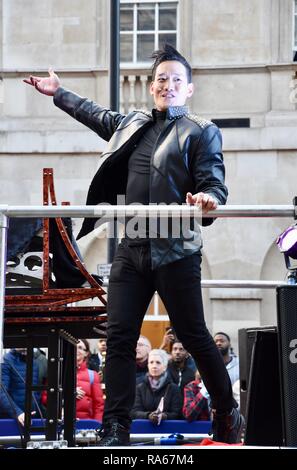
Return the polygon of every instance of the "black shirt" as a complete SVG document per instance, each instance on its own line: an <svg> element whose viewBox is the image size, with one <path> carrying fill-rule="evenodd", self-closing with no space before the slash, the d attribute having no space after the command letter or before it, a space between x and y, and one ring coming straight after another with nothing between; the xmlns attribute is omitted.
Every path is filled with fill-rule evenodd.
<svg viewBox="0 0 297 470"><path fill-rule="evenodd" d="M126 193L126 204L142 204L147 205L150 201L150 196L149 192L150 184L150 166L151 158L154 146L163 128L166 117L166 111L162 112L162 111L153 110L153 123L146 131L132 153L129 160L128 167L128 177ZM129 242L131 244L148 243L148 225L147 220L143 219L141 223L137 223L133 224L133 220L126 218L126 224L125 237ZM132 231L136 236L135 238L131 235Z"/></svg>
<svg viewBox="0 0 297 470"><path fill-rule="evenodd" d="M143 204L149 204L149 186L150 164L152 152L155 144L163 127L166 117L166 112L164 112L153 110L153 114L154 120L152 126L147 129L140 141L131 155L128 166L128 178L126 194L126 204L136 203Z"/></svg>

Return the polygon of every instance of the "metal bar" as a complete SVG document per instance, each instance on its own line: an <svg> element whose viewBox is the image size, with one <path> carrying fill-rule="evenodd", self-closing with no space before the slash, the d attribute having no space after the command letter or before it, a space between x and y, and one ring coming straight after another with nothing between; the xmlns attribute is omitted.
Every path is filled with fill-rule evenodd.
<svg viewBox="0 0 297 470"><path fill-rule="evenodd" d="M276 217L281 217L294 218L295 212L293 205L238 205L218 206L217 209L202 215L199 207L184 205L119 205L115 206L106 204L94 206L65 206L61 205L53 206L16 206L0 205L0 212L4 215L10 217L71 217L87 217L92 218L105 217L110 219L112 217L131 217L135 216L142 217L204 217L208 218L219 217L225 218L252 217L261 217L265 218Z"/></svg>
<svg viewBox="0 0 297 470"><path fill-rule="evenodd" d="M6 257L6 246L8 223L7 216L0 212L0 385L2 382L2 378L1 363L3 355L3 338L4 316L5 291Z"/></svg>
<svg viewBox="0 0 297 470"><path fill-rule="evenodd" d="M130 441L133 443L142 442L146 443L154 441L158 439L169 437L170 433L137 433L130 435ZM79 450L86 449L90 450L98 449L98 447L81 447L81 444L96 444L96 438L95 434L83 436L78 433L75 438L76 445L80 446L75 448ZM6 445L19 444L21 443L21 437L17 435L12 436L0 436L0 444ZM209 438L209 434L186 433L182 433L185 441L189 440L198 442L205 438ZM47 440L41 430L41 434L31 436L31 441L38 442L42 442ZM141 448L143 447L138 446L133 449ZM40 429L36 427L36 432ZM175 447L171 446L169 447L172 449ZM94 430L90 430L89 433L90 433ZM273 449L270 446L269 449ZM180 445L178 448L181 449ZM250 445L248 448L251 449Z"/></svg>
<svg viewBox="0 0 297 470"><path fill-rule="evenodd" d="M201 280L201 288L246 288L269 289L273 289L279 286L285 285L289 284L283 280L268 281L254 280ZM105 282L104 285L106 287L108 286L108 282ZM156 308L154 305L154 309Z"/></svg>
<svg viewBox="0 0 297 470"><path fill-rule="evenodd" d="M112 0L110 3L110 109L114 111L118 111L119 107L119 89L120 67L120 44L119 35L120 13L120 4L119 0Z"/></svg>
<svg viewBox="0 0 297 470"><path fill-rule="evenodd" d="M76 412L76 343L75 345L68 334L68 337L64 337L65 341L64 346L64 350L66 353L64 356L64 375L63 382L64 414L64 439L68 441L68 446L75 446L75 434Z"/></svg>
<svg viewBox="0 0 297 470"><path fill-rule="evenodd" d="M48 335L48 372L47 413L46 430L45 432L47 440L56 440L58 437L57 431L58 425L59 393L59 380L58 373L60 365L59 356L60 358L60 339L58 330L54 327L50 331Z"/></svg>
<svg viewBox="0 0 297 470"><path fill-rule="evenodd" d="M48 292L50 283L50 270L49 261L50 261L49 254L50 219L44 217L43 222L43 270L42 285L43 293ZM53 171L49 168L43 168L43 205L48 207L49 203L49 195L50 179L52 176ZM52 202L55 204L55 201Z"/></svg>
<svg viewBox="0 0 297 470"><path fill-rule="evenodd" d="M27 334L26 339L27 356L26 358L25 393L25 405L24 410L25 414L24 429L24 440L26 445L30 439L31 418L32 404L32 395L33 373L33 367L34 369L33 360L34 360L33 355L33 338L31 334Z"/></svg>
<svg viewBox="0 0 297 470"><path fill-rule="evenodd" d="M120 0L112 0L110 3L110 72L109 76L110 88L110 110L118 112L119 110L119 93L120 71ZM112 232L114 236L108 236L107 243L107 263L111 263L113 261L116 251L118 243L117 224L115 220L108 223L108 230Z"/></svg>
<svg viewBox="0 0 297 470"><path fill-rule="evenodd" d="M283 281L269 281L247 280L205 280L201 282L201 286L204 288L246 288L269 289L273 289L281 285L287 285L287 282Z"/></svg>

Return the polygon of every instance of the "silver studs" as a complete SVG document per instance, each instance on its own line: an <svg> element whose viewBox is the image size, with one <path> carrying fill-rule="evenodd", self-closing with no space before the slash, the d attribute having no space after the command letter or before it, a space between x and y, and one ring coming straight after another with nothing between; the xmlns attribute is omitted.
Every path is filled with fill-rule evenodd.
<svg viewBox="0 0 297 470"><path fill-rule="evenodd" d="M213 123L212 122L201 117L195 114L188 114L187 112L186 117L187 117L191 120L197 124L202 128L204 129L205 128L209 125Z"/></svg>

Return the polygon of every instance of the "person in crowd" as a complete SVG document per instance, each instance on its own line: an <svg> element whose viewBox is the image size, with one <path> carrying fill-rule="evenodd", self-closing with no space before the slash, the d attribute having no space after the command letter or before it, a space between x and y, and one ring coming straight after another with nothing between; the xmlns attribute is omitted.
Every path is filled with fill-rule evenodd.
<svg viewBox="0 0 297 470"><path fill-rule="evenodd" d="M210 420L210 410L208 400L201 391L202 387L200 374L197 369L195 376L195 380L185 385L184 390L184 395L183 408L182 410L184 418L189 422L197 420L205 421Z"/></svg>
<svg viewBox="0 0 297 470"><path fill-rule="evenodd" d="M172 345L175 340L176 340L176 336L174 330L170 325L169 327L167 327L160 346L159 347L159 348L164 350L169 354L171 354Z"/></svg>
<svg viewBox="0 0 297 470"><path fill-rule="evenodd" d="M90 353L90 349L89 342L85 339L80 339L77 345L77 373L76 404L76 417L80 419L93 419L102 422L102 418L104 406L103 394L100 383L99 375L93 370L88 369L87 364L88 357Z"/></svg>
<svg viewBox="0 0 297 470"><path fill-rule="evenodd" d="M164 350L156 349L152 349L149 354L148 361L148 372L144 380L136 388L136 397L134 405L131 412L131 419L149 419L152 423L156 425L160 424L161 420L179 419L181 417L182 397L178 386L172 382L167 372L168 356Z"/></svg>
<svg viewBox="0 0 297 470"><path fill-rule="evenodd" d="M149 89L155 103L152 112L133 111L126 115L105 108L62 87L59 77L50 68L48 77L31 76L24 81L42 93L53 97L56 106L97 133L100 137L109 142L101 160L101 164L91 183L86 204L95 205L101 203L117 204L120 196L125 196L125 204L183 204L196 206L204 216L226 202L228 192L224 182L225 171L223 162L221 133L215 124L190 113L185 103L193 94L192 71L189 62L172 46L165 44L161 49L153 53L152 81ZM106 375L106 397L103 425L100 435L100 446L130 445L130 412L135 396L135 351L145 313L156 289L160 294L178 338L193 357L211 396L214 409L213 420L213 434L215 440L229 443L238 442L243 422L232 394L232 386L221 356L206 326L203 309L201 290L201 231L196 218L183 219L182 225L176 218L169 218L166 230L162 220L154 218L144 219L127 217L125 221L125 233L114 258L109 279ZM100 222L93 218L86 218L77 238L85 236ZM210 217L203 217L202 224L209 225L215 220Z"/></svg>
<svg viewBox="0 0 297 470"><path fill-rule="evenodd" d="M237 356L230 354L231 348L231 343L230 336L223 332L219 332L214 335L214 340L217 347L222 355L224 363L228 372L232 385L239 379L239 360Z"/></svg>
<svg viewBox="0 0 297 470"><path fill-rule="evenodd" d="M95 353L90 355L88 362L88 368L97 372L101 371L105 364L106 354L107 347L105 338L99 338L97 344L97 352Z"/></svg>
<svg viewBox="0 0 297 470"><path fill-rule="evenodd" d="M42 349L38 348L34 348L34 358L36 361L38 365L39 374L38 381L40 385L42 385L46 384L47 380L47 373L48 361L45 353Z"/></svg>
<svg viewBox="0 0 297 470"><path fill-rule="evenodd" d="M232 385L232 391L234 400L239 404L238 400L239 396L238 384L236 384L239 380L239 360L237 356L230 354L231 342L230 336L226 333L222 332L219 332L214 335L214 340L217 347L221 354ZM200 391L203 396L207 399L210 407L212 407L211 397L205 385L202 382Z"/></svg>
<svg viewBox="0 0 297 470"><path fill-rule="evenodd" d="M20 424L24 426L25 414L25 404L26 382L27 356L27 350L24 348L15 348L6 353L3 358L2 369L2 411L0 416L3 418L17 418ZM40 417L40 392L32 392L32 406L31 411L33 415ZM33 368L32 385L39 385L39 369L37 361L33 358Z"/></svg>
<svg viewBox="0 0 297 470"><path fill-rule="evenodd" d="M148 338L142 335L141 334L137 342L136 351L136 385L137 385L143 381L148 371L148 362L149 352L151 351L152 347L150 342Z"/></svg>
<svg viewBox="0 0 297 470"><path fill-rule="evenodd" d="M40 385L44 385L46 388L47 382L47 375L48 361L45 353L42 349L38 348L34 348L34 359L38 365L38 372L39 370L38 379L38 384ZM40 397L41 409L42 414L45 415L46 411L47 399L47 392L45 388L41 391Z"/></svg>
<svg viewBox="0 0 297 470"><path fill-rule="evenodd" d="M171 359L168 365L168 371L173 382L177 384L180 389L182 394L184 389L185 385L195 379L195 372L191 366L189 366L189 363L192 363L192 359L179 340L175 340L172 345L171 355Z"/></svg>

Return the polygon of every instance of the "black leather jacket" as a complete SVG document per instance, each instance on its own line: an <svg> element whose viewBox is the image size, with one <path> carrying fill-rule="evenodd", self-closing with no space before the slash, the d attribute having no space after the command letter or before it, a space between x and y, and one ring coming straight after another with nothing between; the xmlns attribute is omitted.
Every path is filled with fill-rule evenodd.
<svg viewBox="0 0 297 470"><path fill-rule="evenodd" d="M224 183L224 170L221 133L214 124L189 113L187 107L168 107L166 121L152 152L150 178L150 203L185 204L186 192L205 192L216 198L219 204L225 204L227 197L227 189ZM117 204L117 196L126 194L128 170L128 160L134 147L146 129L151 125L153 118L152 113L137 110L125 115L110 111L61 87L55 92L54 101L55 105L91 129L109 143L101 158L101 164L90 185L86 204L93 205L101 203ZM155 238L150 239L152 265L153 269L161 265L170 263L200 250L202 243L198 224L192 221L186 236ZM93 230L96 219L85 219L78 237L79 238ZM203 226L211 223L213 219L203 219Z"/></svg>

